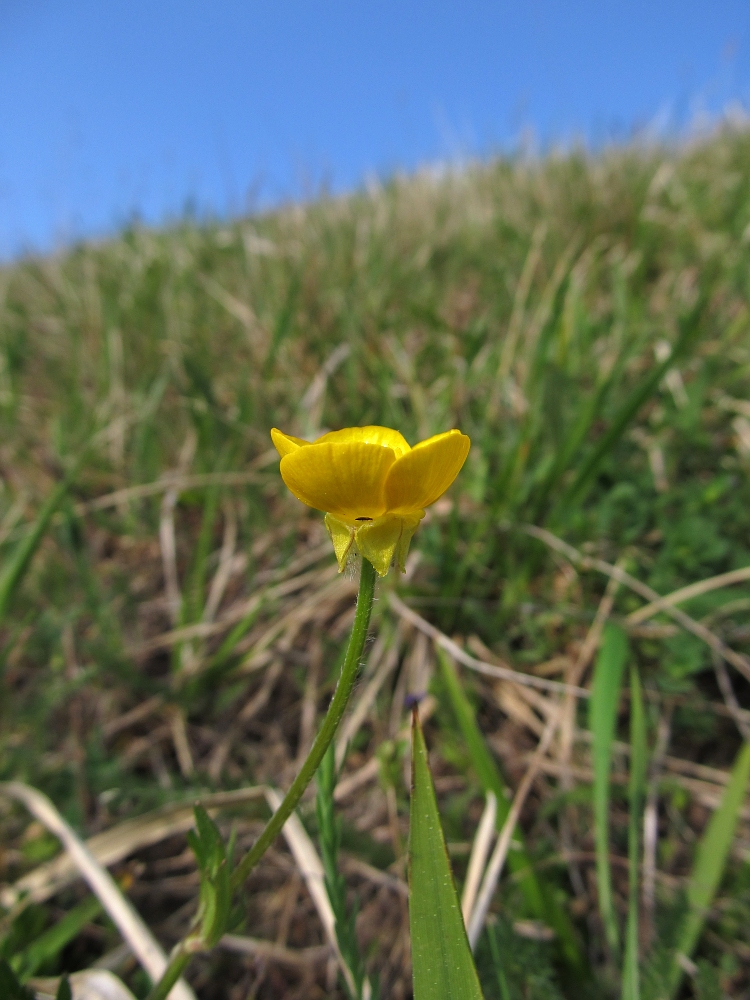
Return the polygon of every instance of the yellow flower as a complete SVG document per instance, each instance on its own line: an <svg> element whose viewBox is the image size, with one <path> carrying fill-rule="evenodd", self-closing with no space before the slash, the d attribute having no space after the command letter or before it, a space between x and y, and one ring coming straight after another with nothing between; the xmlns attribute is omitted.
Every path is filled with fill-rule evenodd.
<svg viewBox="0 0 750 1000"><path fill-rule="evenodd" d="M281 457L280 469L283 482L297 498L310 507L326 512L325 522L333 543L340 571L344 569L353 545L369 560L381 577L385 575L395 555L398 566L403 572L411 538L428 506L440 498L457 476L468 454L470 443L469 437L454 429L432 437L411 448L399 431L377 426L366 426L333 431L310 443L275 429L271 431L272 440Z"/></svg>

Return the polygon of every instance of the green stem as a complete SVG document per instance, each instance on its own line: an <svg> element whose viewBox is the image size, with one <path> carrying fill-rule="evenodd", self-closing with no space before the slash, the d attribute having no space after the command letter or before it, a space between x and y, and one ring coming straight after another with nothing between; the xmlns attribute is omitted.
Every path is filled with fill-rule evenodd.
<svg viewBox="0 0 750 1000"><path fill-rule="evenodd" d="M368 632L375 587L376 571L369 561L363 558L355 618L342 671L326 715L308 756L278 809L271 818L255 844L239 863L232 876L231 886L233 891L241 885L280 832L284 824L296 807L318 768L335 735L357 677ZM179 945L173 953L165 973L149 994L146 1000L164 1000L188 964L191 954Z"/></svg>
<svg viewBox="0 0 750 1000"><path fill-rule="evenodd" d="M355 618L341 674L327 713L309 754L276 813L272 816L259 838L234 871L231 882L233 890L241 885L280 832L284 824L294 810L318 768L334 736L347 704L357 676L368 632L373 599L376 575L375 570L369 561L363 558Z"/></svg>
<svg viewBox="0 0 750 1000"><path fill-rule="evenodd" d="M186 952L181 945L174 951L167 967L161 978L148 995L147 1000L165 1000L172 988L177 982L190 961L191 953Z"/></svg>

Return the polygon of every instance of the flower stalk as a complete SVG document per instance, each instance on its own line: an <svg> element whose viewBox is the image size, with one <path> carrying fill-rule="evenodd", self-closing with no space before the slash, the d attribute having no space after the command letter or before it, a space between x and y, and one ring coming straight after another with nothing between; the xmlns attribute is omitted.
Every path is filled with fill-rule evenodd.
<svg viewBox="0 0 750 1000"><path fill-rule="evenodd" d="M376 572L372 564L366 559L362 559L359 589L355 617L344 663L331 703L311 749L297 776L278 809L271 818L257 841L237 866L232 876L231 883L233 890L242 884L281 830L284 824L296 807L318 768L335 734L346 707L357 677L368 632L374 595Z"/></svg>
<svg viewBox="0 0 750 1000"><path fill-rule="evenodd" d="M285 823L298 804L332 742L356 681L368 633L375 588L376 571L371 562L363 557L361 565L360 582L354 622L342 670L328 710L311 749L298 774L280 805L253 846L235 868L230 883L232 892L242 884L281 831ZM201 943L191 936L175 948L163 976L148 995L147 1000L164 1000L187 966L195 950L203 950Z"/></svg>

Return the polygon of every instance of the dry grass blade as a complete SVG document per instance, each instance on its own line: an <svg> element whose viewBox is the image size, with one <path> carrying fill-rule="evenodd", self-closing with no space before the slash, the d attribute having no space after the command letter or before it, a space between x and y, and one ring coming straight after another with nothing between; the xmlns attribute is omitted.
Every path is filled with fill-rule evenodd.
<svg viewBox="0 0 750 1000"><path fill-rule="evenodd" d="M659 610L663 610L678 622L684 629L697 637L738 670L746 679L750 680L750 659L729 647L717 636L707 628L677 608L670 605L661 605L662 596L647 585L620 568L603 560L586 556L547 530L533 525L520 525L520 530L540 540L553 549L567 556L573 564L583 569L592 569L614 578L653 604L659 603Z"/></svg>
<svg viewBox="0 0 750 1000"><path fill-rule="evenodd" d="M174 510L178 497L178 492L171 486L164 494L162 499L159 529L159 538L161 551L167 604L172 625L175 626L179 620L182 600L178 578L174 516Z"/></svg>
<svg viewBox="0 0 750 1000"><path fill-rule="evenodd" d="M171 804L155 811L122 823L90 838L83 844L86 850L101 867L115 864L140 849L192 828L194 800L189 803ZM69 854L65 853L37 867L9 887L4 887L0 893L0 904L8 909L31 902L43 902L72 882L80 873ZM237 807L264 797L264 787L253 787L205 796L200 800L208 812L213 815L218 809Z"/></svg>
<svg viewBox="0 0 750 1000"><path fill-rule="evenodd" d="M72 995L72 1000L135 1000L134 996L117 977L108 971L99 969L90 969L70 975L69 979ZM34 978L28 982L36 992L37 1000L52 1000L56 997L59 984L58 978L53 980Z"/></svg>
<svg viewBox="0 0 750 1000"><path fill-rule="evenodd" d="M202 617L203 622L209 622L213 620L220 605L234 568L234 557L237 540L238 530L237 518L234 506L231 502L225 502L224 507L224 514L225 522L223 539L219 557L219 565L212 580Z"/></svg>
<svg viewBox="0 0 750 1000"><path fill-rule="evenodd" d="M274 687L283 671L284 662L281 658L272 661L266 672L261 686L242 708L224 736L219 739L210 757L207 770L210 778L214 781L218 782L227 759L234 743L240 738L242 727L258 714L267 704L272 694Z"/></svg>
<svg viewBox="0 0 750 1000"><path fill-rule="evenodd" d="M336 347L316 374L300 402L299 411L303 419L305 435L308 439L317 437L320 431L320 426L325 400L326 389L328 380L344 360L349 356L351 348L347 342L343 342Z"/></svg>
<svg viewBox="0 0 750 1000"><path fill-rule="evenodd" d="M332 606L343 600L355 596L357 591L357 582L338 576L335 564L316 574L320 582L334 577L327 585L321 587L285 614L279 616L257 640L253 645L252 649L236 669L237 675L254 670L256 658L284 633L287 642L291 643L294 636L303 626L317 620L325 620L330 617Z"/></svg>
<svg viewBox="0 0 750 1000"><path fill-rule="evenodd" d="M186 721L183 710L178 706L170 706L168 712L173 744L181 773L185 779L191 778L195 770L193 758L188 738Z"/></svg>
<svg viewBox="0 0 750 1000"><path fill-rule="evenodd" d="M74 510L79 516L93 511L119 507L125 503L157 495L173 489L179 493L214 485L239 486L264 483L267 479L256 472L245 471L241 472L213 473L189 475L181 475L169 474L154 482L124 488L88 501L76 504ZM273 457L279 457L274 450Z"/></svg>
<svg viewBox="0 0 750 1000"><path fill-rule="evenodd" d="M225 934L219 942L219 946L231 951L252 956L267 961L274 962L294 968L302 968L328 961L332 951L328 945L313 946L302 949L293 949L271 942L249 937L231 934Z"/></svg>
<svg viewBox="0 0 750 1000"><path fill-rule="evenodd" d="M428 636L439 646L461 663L478 673L545 691L561 694L570 694L578 697L589 698L591 693L584 688L550 680L480 661L466 652L446 635L415 612L391 591L388 596L389 605L398 615Z"/></svg>
<svg viewBox="0 0 750 1000"><path fill-rule="evenodd" d="M213 278L205 274L198 274L198 280L209 295L217 302L231 315L247 328L249 334L260 330L265 335L260 323L251 307L227 291Z"/></svg>
<svg viewBox="0 0 750 1000"><path fill-rule="evenodd" d="M300 714L300 721L297 745L297 768L301 767L311 748L315 737L315 726L317 710L318 689L324 653L322 643L319 635L315 634L309 643L308 660L304 692Z"/></svg>
<svg viewBox="0 0 750 1000"><path fill-rule="evenodd" d="M464 923L468 925L493 838L497 808L497 799L493 791L487 791L486 804L481 817L474 840L461 899L461 907Z"/></svg>
<svg viewBox="0 0 750 1000"><path fill-rule="evenodd" d="M474 949L484 926L490 904L503 868L513 834L526 798L540 769L555 733L559 720L559 715L548 722L538 746L530 762L525 775L516 792L509 812L487 867L477 901L473 908L467 929L470 945Z"/></svg>
<svg viewBox="0 0 750 1000"><path fill-rule="evenodd" d="M334 801L339 802L343 801L355 791L377 778L380 773L380 762L376 755L369 760L369 761L356 771L337 783L334 793Z"/></svg>
<svg viewBox="0 0 750 1000"><path fill-rule="evenodd" d="M341 971L351 995L356 996L355 986L353 976L341 954L336 935L334 915L325 885L325 878L322 863L312 842L296 814L292 813L283 828L284 835L317 910L326 935L337 957ZM269 806L274 813L282 805L282 796L274 788L266 788L265 795ZM363 992L363 996L369 995L369 983Z"/></svg>
<svg viewBox="0 0 750 1000"><path fill-rule="evenodd" d="M533 279L540 260L542 247L549 227L545 222L539 222L534 230L525 263L515 292L512 313L504 340L499 368L494 383L494 393L498 393L510 373L515 354L517 343L522 329L526 307ZM496 413L498 406L498 397L493 394L488 411L488 418Z"/></svg>
<svg viewBox="0 0 750 1000"><path fill-rule="evenodd" d="M650 946L654 935L654 917L656 901L656 893L658 830L659 781L669 743L671 732L671 707L660 716L657 731L656 744L652 755L646 801L643 818L643 867L642 892L643 918L642 922L644 942Z"/></svg>
<svg viewBox="0 0 750 1000"><path fill-rule="evenodd" d="M20 802L51 832L60 839L77 868L154 983L161 977L167 965L166 956L146 925L130 903L123 895L110 875L97 861L47 797L35 789L18 782L0 783L0 793ZM193 992L184 981L179 981L169 994L171 1000L196 1000Z"/></svg>
<svg viewBox="0 0 750 1000"><path fill-rule="evenodd" d="M719 688L723 696L728 711L734 720L741 735L746 742L750 741L750 726L736 697L727 668L722 658L714 652L712 657L716 676Z"/></svg>
<svg viewBox="0 0 750 1000"><path fill-rule="evenodd" d="M321 583L336 576L337 571L335 566L326 566L324 570L314 569L282 582L262 589L249 597L238 602L227 610L216 622L199 622L195 624L171 630L127 649L128 655L135 659L141 658L158 650L168 648L191 639L206 638L227 631L230 626L238 622L259 608L264 601L269 602L304 589L311 583ZM342 583L351 589L351 581L333 580Z"/></svg>
<svg viewBox="0 0 750 1000"><path fill-rule="evenodd" d="M626 621L628 625L636 625L673 606L712 591L750 580L750 567L745 567L693 583L657 599L627 616Z"/></svg>

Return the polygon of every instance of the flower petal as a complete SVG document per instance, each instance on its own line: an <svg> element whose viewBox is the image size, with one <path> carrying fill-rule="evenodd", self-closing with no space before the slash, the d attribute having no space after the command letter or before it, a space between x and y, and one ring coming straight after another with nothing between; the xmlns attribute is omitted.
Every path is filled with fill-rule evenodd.
<svg viewBox="0 0 750 1000"><path fill-rule="evenodd" d="M398 512L415 511L426 507L435 502L451 485L464 463L470 447L470 438L457 430L452 430L420 442L408 453L398 458L389 471L385 487L385 498L388 512Z"/></svg>
<svg viewBox="0 0 750 1000"><path fill-rule="evenodd" d="M355 529L333 517L332 515L326 513L325 524L333 545L340 573L344 571L354 541Z"/></svg>
<svg viewBox="0 0 750 1000"><path fill-rule="evenodd" d="M370 426L346 428L341 430L330 432L317 439L314 443L317 444L326 442L333 443L347 443L358 442L378 445L389 448L394 452L397 458L407 453L411 450L409 445L399 431L386 427L371 425Z"/></svg>
<svg viewBox="0 0 750 1000"><path fill-rule="evenodd" d="M286 455L296 451L299 447L309 445L307 441L284 433L274 427L271 431L271 437L274 445L282 458Z"/></svg>
<svg viewBox="0 0 750 1000"><path fill-rule="evenodd" d="M296 497L309 506L332 514L337 518L355 526L360 518L375 519L385 512L384 485L388 471L395 461L393 450L375 444L357 443L324 443L310 444L284 456L280 464L281 475L285 484Z"/></svg>

